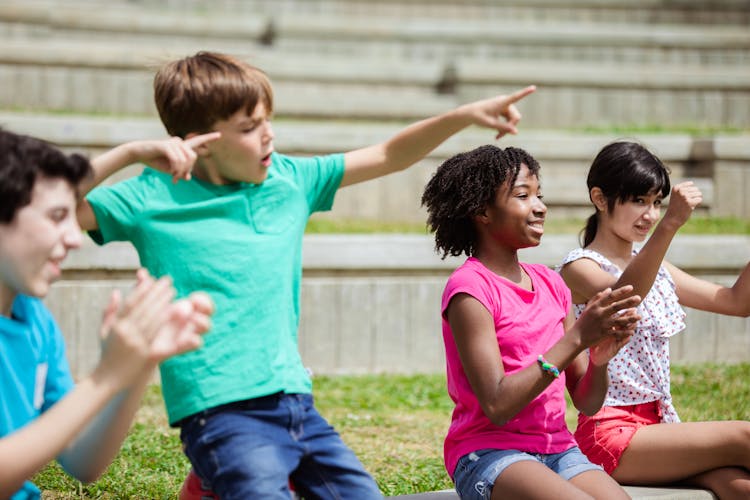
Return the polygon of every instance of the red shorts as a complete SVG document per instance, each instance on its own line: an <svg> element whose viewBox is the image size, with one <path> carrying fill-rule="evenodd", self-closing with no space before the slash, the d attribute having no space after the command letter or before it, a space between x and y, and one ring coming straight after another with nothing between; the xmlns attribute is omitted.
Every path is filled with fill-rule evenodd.
<svg viewBox="0 0 750 500"><path fill-rule="evenodd" d="M608 474L612 473L618 465L621 457L638 428L662 422L658 401L654 401L637 405L604 407L591 418L579 413L577 430L573 433L580 448L587 457L594 463L603 467Z"/></svg>

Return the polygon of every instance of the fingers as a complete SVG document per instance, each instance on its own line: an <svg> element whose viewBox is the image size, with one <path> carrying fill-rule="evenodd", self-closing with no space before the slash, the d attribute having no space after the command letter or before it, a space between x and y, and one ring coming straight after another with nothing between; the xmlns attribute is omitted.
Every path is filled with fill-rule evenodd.
<svg viewBox="0 0 750 500"><path fill-rule="evenodd" d="M193 166L197 158L197 154L187 142L178 137L172 137L165 145L164 153L170 166L170 172L175 183L180 179L190 180Z"/></svg>
<svg viewBox="0 0 750 500"><path fill-rule="evenodd" d="M109 302L104 311L100 331L100 339L106 339L117 318L117 314L120 308L122 300L121 293L117 290L113 290Z"/></svg>
<svg viewBox="0 0 750 500"><path fill-rule="evenodd" d="M519 101L530 94L536 91L536 85L530 85L507 96L506 99L507 104L513 104Z"/></svg>
<svg viewBox="0 0 750 500"><path fill-rule="evenodd" d="M684 200L691 209L696 208L702 201L702 193L698 187L691 181L688 181L675 185L672 191L673 200L675 199L680 200L680 199Z"/></svg>
<svg viewBox="0 0 750 500"><path fill-rule="evenodd" d="M214 310L214 304L212 300L208 294L204 292L193 292L189 297L195 311L197 311L203 314L209 315L213 314Z"/></svg>
<svg viewBox="0 0 750 500"><path fill-rule="evenodd" d="M509 133L514 135L518 133L516 126L520 121L522 116L514 104L522 99L536 90L536 86L532 85L501 98L502 106L499 114L506 120L504 121L500 120L500 117L497 117L497 121L494 128L496 128L498 132L495 137L498 139Z"/></svg>
<svg viewBox="0 0 750 500"><path fill-rule="evenodd" d="M207 143L214 141L221 137L221 132L211 132L205 134L197 135L185 140L184 143L194 151L200 146Z"/></svg>
<svg viewBox="0 0 750 500"><path fill-rule="evenodd" d="M618 334L632 334L637 324L641 317L635 308L630 308L619 312L612 315L609 322L612 332Z"/></svg>

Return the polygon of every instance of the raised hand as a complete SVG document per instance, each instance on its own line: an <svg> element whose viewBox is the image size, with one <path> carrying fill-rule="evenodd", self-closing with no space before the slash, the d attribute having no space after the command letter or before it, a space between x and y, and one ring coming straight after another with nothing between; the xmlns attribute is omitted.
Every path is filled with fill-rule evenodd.
<svg viewBox="0 0 750 500"><path fill-rule="evenodd" d="M691 181L686 181L674 186L671 193L668 207L664 217L664 221L672 221L679 226L682 226L689 218L694 210L702 201L702 194L698 187Z"/></svg>
<svg viewBox="0 0 750 500"><path fill-rule="evenodd" d="M210 317L214 310L214 305L208 295L202 292L195 292L187 298L176 301L170 305L170 318L157 333L151 344L151 358L159 362L172 356L196 349L202 345L202 339L201 335L209 330L211 325Z"/></svg>
<svg viewBox="0 0 750 500"><path fill-rule="evenodd" d="M641 298L633 293L633 288L630 284L613 290L608 288L596 294L588 303L586 307L575 323L580 333L582 345L591 349L590 354L592 361L595 365L602 365L611 359L623 345L625 345L634 332L637 323L640 319L635 308L641 302Z"/></svg>
<svg viewBox="0 0 750 500"><path fill-rule="evenodd" d="M536 90L536 87L532 85L508 95L501 95L491 98L467 104L462 106L470 115L474 124L497 130L496 140L509 133L515 134L519 133L516 127L522 116L514 104L519 101Z"/></svg>
<svg viewBox="0 0 750 500"><path fill-rule="evenodd" d="M211 132L205 134L194 136L188 139L183 139L176 137L160 140L136 141L128 145L131 149L134 158L158 170L171 174L175 183L181 179L187 180L191 179L191 173L198 156L196 150L200 145L216 140L220 137L220 132Z"/></svg>
<svg viewBox="0 0 750 500"><path fill-rule="evenodd" d="M210 316L213 312L213 304L206 294L196 293L185 299L174 301L175 291L169 278L165 277L155 280L142 268L137 274L137 284L124 300L116 290L105 311L100 332L103 343L102 359L95 372L110 379L119 387L126 387L146 371L150 371L161 361L171 356L197 348L202 344L200 335L210 328Z"/></svg>

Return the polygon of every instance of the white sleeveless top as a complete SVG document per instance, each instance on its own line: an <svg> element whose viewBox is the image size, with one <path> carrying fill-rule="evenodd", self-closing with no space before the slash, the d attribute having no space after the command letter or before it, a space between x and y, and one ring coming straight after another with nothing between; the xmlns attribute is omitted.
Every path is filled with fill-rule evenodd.
<svg viewBox="0 0 750 500"><path fill-rule="evenodd" d="M638 313L641 317L632 338L609 363L608 368L610 382L604 406L623 406L658 401L662 414L662 422L668 423L680 421L673 404L670 389L670 371L669 338L685 328L685 313L678 301L673 280L665 267L660 265L654 284L638 308ZM594 251L580 248L570 252L565 258L561 266L582 258L588 258L599 264L602 269L616 277L621 275L622 271L605 257ZM573 304L577 318L584 309L586 304Z"/></svg>

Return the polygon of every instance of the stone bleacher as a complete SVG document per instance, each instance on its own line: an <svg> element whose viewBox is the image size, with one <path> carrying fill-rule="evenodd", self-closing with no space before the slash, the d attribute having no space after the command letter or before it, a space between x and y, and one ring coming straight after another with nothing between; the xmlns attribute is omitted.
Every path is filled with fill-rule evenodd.
<svg viewBox="0 0 750 500"><path fill-rule="evenodd" d="M580 216L589 212L583 178L590 160L601 146L619 137L643 140L671 165L674 180L696 179L706 195L703 213L749 217L750 152L748 136L656 136L607 132L609 126L631 126L644 129L674 126L750 130L750 35L746 0L721 0L706 8L703 2L638 0L625 6L612 0L574 0L563 9L550 0L528 2L471 0L458 5L447 1L280 0L216 1L209 10L192 0L150 1L114 1L72 0L63 4L49 0L8 0L0 5L0 124L54 140L72 129L61 145L95 153L127 139L162 136L152 97L152 73L161 62L206 48L239 55L270 73L276 94L276 144L280 151L294 154L323 153L347 150L385 139L406 123L456 107L461 103L536 83L540 90L519 105L524 116L521 136L500 142L524 147L541 160L550 218ZM449 155L493 140L491 132L466 130L414 169L342 191L330 218L423 221L425 216L418 203L423 185L437 164ZM138 125L120 134L124 121Z"/></svg>
<svg viewBox="0 0 750 500"><path fill-rule="evenodd" d="M96 2L80 0L49 8L49 1L9 1L0 6L0 32L6 40L0 52L0 80L6 90L0 106L25 109L154 115L150 86L154 64L204 48L227 51L245 57L270 73L279 94L278 118L381 120L417 119L467 101L534 83L543 91L523 105L526 127L602 127L616 125L678 125L747 128L750 98L750 30L739 22L675 24L674 20L623 22L624 15L640 8L654 16L664 15L661 3L641 0L627 9L618 8L616 2L567 2L567 10L580 13L580 19L570 20L549 2L523 8L548 13L544 20L524 16L513 2L469 2L461 9L485 9L486 16L439 17L440 12L454 12L446 2L417 3L425 9L433 3L433 14L418 15L408 2L386 2L390 10L374 2L356 2L358 9L333 0L306 2L225 2L223 8L201 9L187 1L166 3L171 9L154 2L108 2L107 9L95 9ZM743 3L725 0L702 10L741 14ZM677 12L702 12L698 2L679 2L671 7ZM612 16L591 21L592 11L611 10ZM501 17L498 9L504 5L519 12Z"/></svg>

